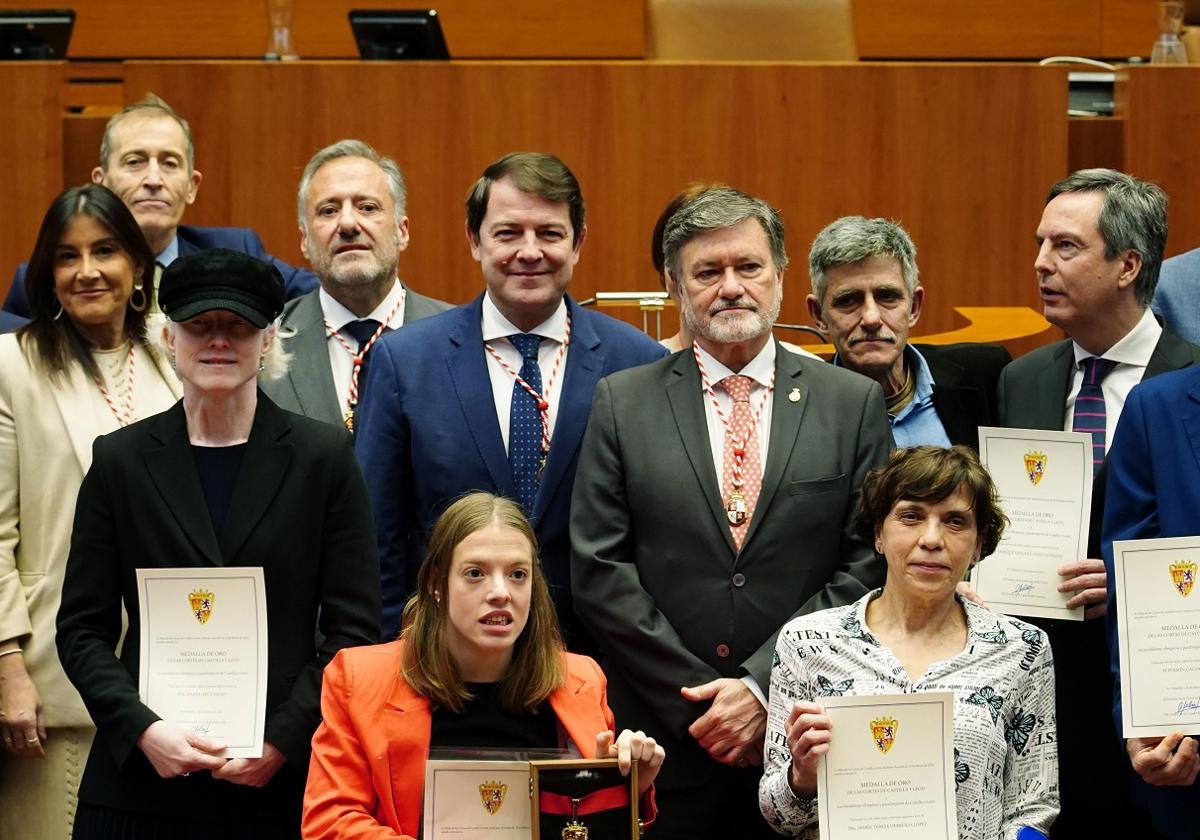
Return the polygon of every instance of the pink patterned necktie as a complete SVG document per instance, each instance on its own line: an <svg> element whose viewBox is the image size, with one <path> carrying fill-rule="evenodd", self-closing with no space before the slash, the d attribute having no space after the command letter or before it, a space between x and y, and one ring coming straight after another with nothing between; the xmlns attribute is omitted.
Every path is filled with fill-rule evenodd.
<svg viewBox="0 0 1200 840"><path fill-rule="evenodd" d="M753 415L749 397L753 380L749 377L733 374L716 383L731 396L734 405L725 431L722 482L722 497L735 546L740 551L752 517L761 488L762 469L756 419ZM740 456L741 487L735 481L736 467ZM744 517L734 514L734 508L740 508L744 503Z"/></svg>

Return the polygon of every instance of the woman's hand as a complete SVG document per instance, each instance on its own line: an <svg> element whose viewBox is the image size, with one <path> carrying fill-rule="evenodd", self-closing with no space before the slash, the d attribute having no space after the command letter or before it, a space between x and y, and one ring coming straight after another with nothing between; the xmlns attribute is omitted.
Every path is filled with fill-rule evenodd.
<svg viewBox="0 0 1200 840"><path fill-rule="evenodd" d="M665 749L654 740L641 731L625 730L621 732L614 743L612 730L605 730L596 735L596 754L598 758L617 758L621 775L628 775L633 762L638 761L638 795L641 796L652 784L658 773L665 758Z"/></svg>
<svg viewBox="0 0 1200 840"><path fill-rule="evenodd" d="M14 755L22 757L44 757L43 742L48 739L42 713L39 695L26 670L22 654L17 653L0 657L0 735L4 748Z"/></svg>
<svg viewBox="0 0 1200 840"><path fill-rule="evenodd" d="M229 761L221 768L213 772L213 778L225 780L232 783L254 787L263 787L286 762L285 756L271 743L264 741L262 757L255 759L234 759Z"/></svg>
<svg viewBox="0 0 1200 840"><path fill-rule="evenodd" d="M816 797L817 781L817 768L820 757L828 751L831 735L831 721L818 702L797 701L790 713L786 727L786 741L792 760L788 783L798 797L810 799Z"/></svg>
<svg viewBox="0 0 1200 840"><path fill-rule="evenodd" d="M160 720L153 723L142 732L136 743L162 779L188 775L192 771L220 769L225 766L227 760L215 754L225 750L225 745L187 731L173 724Z"/></svg>

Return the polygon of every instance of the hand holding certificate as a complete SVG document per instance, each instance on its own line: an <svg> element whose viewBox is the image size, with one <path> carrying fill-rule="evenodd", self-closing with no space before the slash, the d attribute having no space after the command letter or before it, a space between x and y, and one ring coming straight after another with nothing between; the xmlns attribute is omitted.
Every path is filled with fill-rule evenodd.
<svg viewBox="0 0 1200 840"><path fill-rule="evenodd" d="M999 546L986 563L976 565L971 575L972 586L991 608L1003 613L1048 618L1083 620L1084 607L1067 608L1072 594L1057 590L1062 581L1057 569L1086 557L1090 520L1093 472L1090 435L1085 433L979 427L980 459L988 468L1010 523Z"/></svg>
<svg viewBox="0 0 1200 840"><path fill-rule="evenodd" d="M259 758L263 755L267 661L267 612L262 568L232 568L136 569L142 642L138 691L143 702L162 718L191 732L226 745L224 758Z"/></svg>
<svg viewBox="0 0 1200 840"><path fill-rule="evenodd" d="M851 836L863 840L929 840L935 838L954 840L958 835L953 767L953 694L947 691L889 696L849 696L820 698L832 726L832 736L817 773L820 838L826 840Z"/></svg>

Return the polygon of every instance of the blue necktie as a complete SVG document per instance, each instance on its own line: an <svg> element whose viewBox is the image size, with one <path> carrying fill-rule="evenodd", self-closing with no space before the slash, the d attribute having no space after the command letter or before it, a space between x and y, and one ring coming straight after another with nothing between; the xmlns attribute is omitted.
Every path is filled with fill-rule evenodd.
<svg viewBox="0 0 1200 840"><path fill-rule="evenodd" d="M1083 383L1075 400L1072 431L1090 433L1092 437L1092 457L1094 471L1098 471L1104 461L1106 438L1106 411L1102 385L1104 379L1117 363L1111 360L1090 356L1081 361L1083 372Z"/></svg>
<svg viewBox="0 0 1200 840"><path fill-rule="evenodd" d="M531 516L540 478L542 435L542 423L536 400L518 382L514 382L510 409L509 452L510 465L518 501L527 515ZM543 338L537 335L521 333L508 336L511 342L521 354L523 361L519 374L526 383L540 394L542 387L541 373L538 363L538 350Z"/></svg>
<svg viewBox="0 0 1200 840"><path fill-rule="evenodd" d="M363 319L350 322L344 325L343 330L350 335L358 342L357 351L361 352L380 325L379 321L372 319ZM358 404L362 404L367 374L367 369L371 356L369 352L362 358L357 384L358 388Z"/></svg>

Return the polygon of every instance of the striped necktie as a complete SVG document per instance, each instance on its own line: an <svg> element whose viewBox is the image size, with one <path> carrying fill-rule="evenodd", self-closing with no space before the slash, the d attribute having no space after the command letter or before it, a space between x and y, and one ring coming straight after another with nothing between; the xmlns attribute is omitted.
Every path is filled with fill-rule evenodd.
<svg viewBox="0 0 1200 840"><path fill-rule="evenodd" d="M1106 409L1102 386L1103 380L1112 370L1116 362L1094 356L1084 358L1080 363L1083 371L1083 383L1075 400L1072 427L1072 431L1090 433L1092 437L1092 458L1094 471L1098 471L1104 460L1106 449Z"/></svg>

